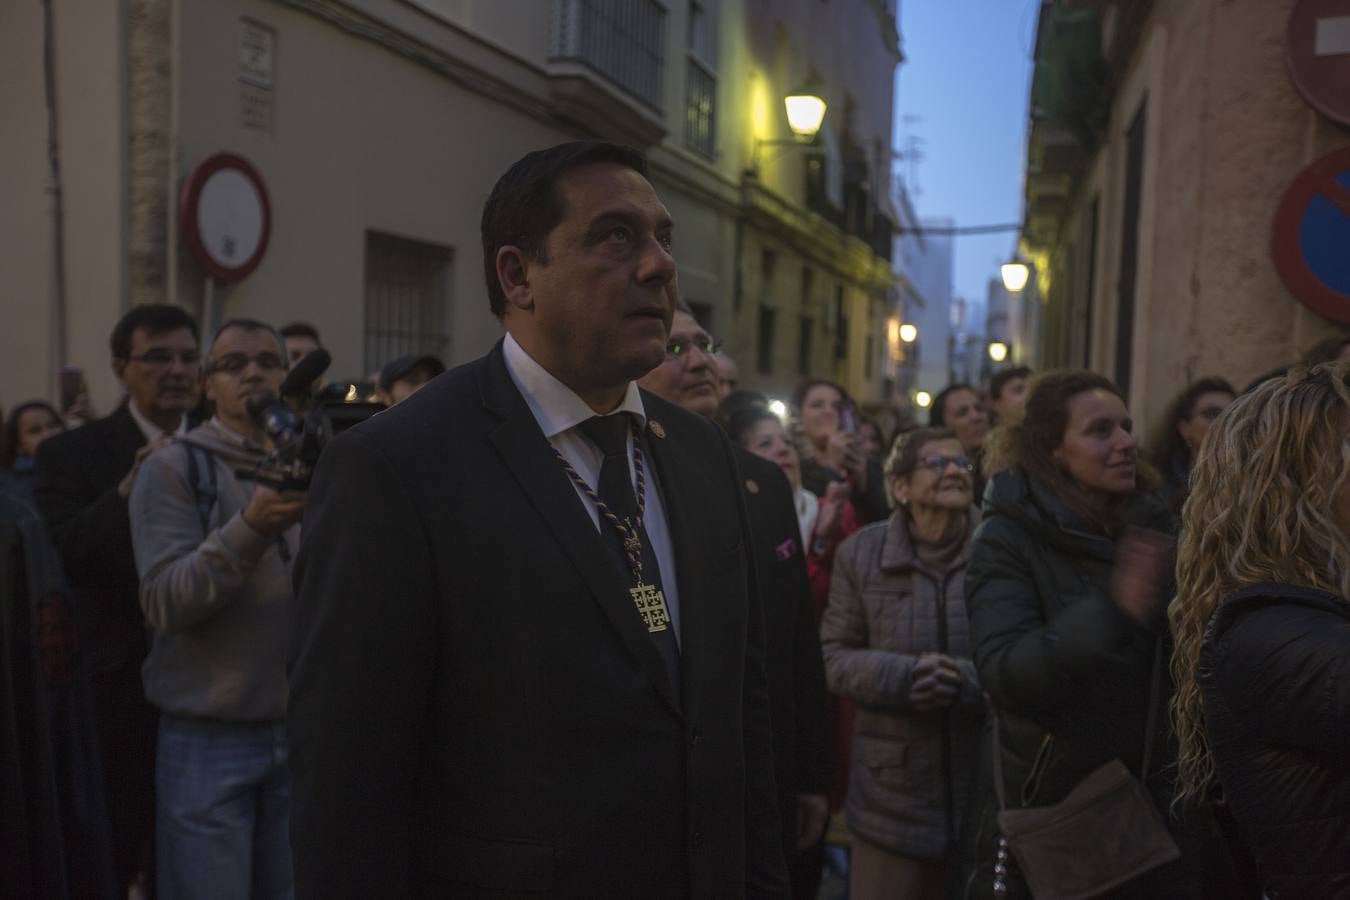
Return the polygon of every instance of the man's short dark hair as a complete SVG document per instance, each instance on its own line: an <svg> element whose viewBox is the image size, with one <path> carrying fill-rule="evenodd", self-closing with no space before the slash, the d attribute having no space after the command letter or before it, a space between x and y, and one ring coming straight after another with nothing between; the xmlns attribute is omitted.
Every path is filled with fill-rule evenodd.
<svg viewBox="0 0 1350 900"><path fill-rule="evenodd" d="M306 337L314 340L316 344L320 344L321 342L318 330L311 324L300 321L295 321L283 326L279 329L279 333L283 338L300 337Z"/></svg>
<svg viewBox="0 0 1350 900"><path fill-rule="evenodd" d="M1000 399L1003 388L1010 382L1020 378L1025 379L1030 378L1033 373L1031 368L1023 365L1002 370L993 375L990 382L990 401L996 401Z"/></svg>
<svg viewBox="0 0 1350 900"><path fill-rule="evenodd" d="M124 360L130 358L133 333L142 329L151 337L181 329L189 330L195 342L200 343L200 338L196 322L188 312L179 306L166 304L145 304L135 306L116 323L110 338L110 348L113 359Z"/></svg>
<svg viewBox="0 0 1350 900"><path fill-rule="evenodd" d="M284 368L289 368L289 361L286 356L284 339L275 327L267 323L251 318L237 318L228 320L220 325L212 335L210 345L205 349L208 353L224 332L231 329L238 329L249 332L264 331L271 335L276 342L281 354Z"/></svg>
<svg viewBox="0 0 1350 900"><path fill-rule="evenodd" d="M973 387L966 383L958 382L950 385L943 389L935 398L929 411L929 427L946 427L945 416L945 405L948 398L959 391L968 391L976 393Z"/></svg>
<svg viewBox="0 0 1350 900"><path fill-rule="evenodd" d="M563 198L557 188L559 179L568 171L588 164L609 163L633 169L645 178L647 174L646 160L638 151L621 145L598 141L583 141L562 144L527 154L510 167L498 180L484 206L481 222L484 268L491 312L500 319L505 315L506 301L496 273L496 259L501 246L517 246L534 262L547 263L546 237L564 218Z"/></svg>

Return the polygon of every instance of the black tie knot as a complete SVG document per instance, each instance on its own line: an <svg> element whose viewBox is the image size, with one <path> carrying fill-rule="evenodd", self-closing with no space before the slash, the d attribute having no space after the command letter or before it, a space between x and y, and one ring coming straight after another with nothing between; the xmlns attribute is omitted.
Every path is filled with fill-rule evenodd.
<svg viewBox="0 0 1350 900"><path fill-rule="evenodd" d="M618 457L626 457L628 438L628 416L625 412L603 416L595 416L583 422L577 427L599 448L606 458Z"/></svg>

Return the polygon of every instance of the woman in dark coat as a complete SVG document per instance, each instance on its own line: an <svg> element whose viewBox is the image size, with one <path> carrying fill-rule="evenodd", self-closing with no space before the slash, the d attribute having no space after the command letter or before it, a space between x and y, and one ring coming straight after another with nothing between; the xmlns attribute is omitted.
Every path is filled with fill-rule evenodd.
<svg viewBox="0 0 1350 900"><path fill-rule="evenodd" d="M980 680L998 714L1004 786L1009 808L1053 805L1062 800L1086 775L1117 758L1137 777L1141 776L1156 654L1166 654L1162 610L1170 560L1166 539L1156 533L1169 528L1170 518L1163 504L1147 493L1131 419L1117 388L1106 378L1087 372L1055 372L1040 376L1030 391L1024 421L996 432L992 449L1001 468L985 497L985 519L976 534L966 584L974 656ZM1195 859L1184 857L1117 888L1110 896L1186 898L1207 895ZM976 864L967 884L967 897L993 897L997 801L989 790L971 842ZM1160 677L1150 766L1144 781L1160 814L1165 814L1173 798L1167 771L1173 758L1165 739L1166 679ZM1007 860L1006 897L1030 896L1014 859ZM992 785L992 757L988 752L984 772Z"/></svg>
<svg viewBox="0 0 1350 900"><path fill-rule="evenodd" d="M1215 423L1194 468L1178 561L1178 591L1169 611L1176 639L1173 667L1177 688L1173 714L1180 745L1180 794L1186 802L1203 804L1220 795L1236 826L1237 838L1253 855L1260 884L1271 900L1350 898L1350 602L1350 389L1345 365L1292 370L1239 399Z"/></svg>

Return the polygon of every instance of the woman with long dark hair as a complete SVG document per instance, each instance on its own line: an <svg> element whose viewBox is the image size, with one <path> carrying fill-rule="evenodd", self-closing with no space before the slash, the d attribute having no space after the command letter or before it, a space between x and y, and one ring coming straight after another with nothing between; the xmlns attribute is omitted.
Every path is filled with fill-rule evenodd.
<svg viewBox="0 0 1350 900"><path fill-rule="evenodd" d="M1169 404L1149 445L1149 461L1162 475L1164 486L1164 499L1177 514L1186 496L1190 471L1199 448L1212 423L1237 395L1230 383L1219 377L1206 377L1191 383Z"/></svg>
<svg viewBox="0 0 1350 900"><path fill-rule="evenodd" d="M1242 843L1253 856L1259 882L1268 896L1282 899L1350 897L1350 599L1350 369L1344 365L1294 369L1241 397L1216 421L1193 469L1178 557L1178 589L1169 611L1176 647L1171 665L1177 689L1172 712L1179 743L1179 796L1189 804L1207 805L1219 790Z"/></svg>
<svg viewBox="0 0 1350 900"><path fill-rule="evenodd" d="M1165 627L1162 610L1169 579L1170 547L1161 533L1171 527L1167 509L1149 493L1153 479L1139 460L1131 416L1118 388L1107 378L1083 370L1045 373L1033 382L1022 421L996 431L990 450L1000 468L983 500L985 519L976 534L966 584L974 657L980 680L997 713L998 743L984 770L995 788L985 800L972 841L978 864L969 896L988 896L997 884L1008 897L1030 897L1014 834L1002 833L997 811L1062 806L1080 784L1098 771L1118 771L1144 785L1144 818L1156 819L1154 842L1172 846L1161 820L1173 798L1168 772L1173 757L1166 742ZM1116 898L1203 897L1206 889L1192 859L1184 859L1128 875L1089 874L1090 883ZM1116 839L1120 822L1098 825L1099 833L1077 829L1084 849L1055 858L1051 867L1065 870Z"/></svg>
<svg viewBox="0 0 1350 900"><path fill-rule="evenodd" d="M849 487L849 498L863 523L885 519L889 513L880 461L866 456L858 430L861 422L856 405L841 385L822 379L812 379L805 382L794 392L791 409L800 441L802 485L818 497L825 498L830 484L843 481Z"/></svg>
<svg viewBox="0 0 1350 900"><path fill-rule="evenodd" d="M38 447L47 437L65 430L65 424L55 408L43 401L35 400L16 405L0 432L0 488L28 502L32 502L32 493L36 475L35 462Z"/></svg>

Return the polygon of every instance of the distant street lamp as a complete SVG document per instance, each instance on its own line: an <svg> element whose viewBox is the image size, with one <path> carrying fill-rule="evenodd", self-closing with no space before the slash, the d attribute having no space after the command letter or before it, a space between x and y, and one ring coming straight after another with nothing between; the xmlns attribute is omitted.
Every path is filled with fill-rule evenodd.
<svg viewBox="0 0 1350 900"><path fill-rule="evenodd" d="M1005 343L1000 341L990 342L988 349L988 354L991 360L996 363L1001 363L1008 357L1009 351L1009 346Z"/></svg>
<svg viewBox="0 0 1350 900"><path fill-rule="evenodd" d="M800 88L787 93L784 100L789 126L795 135L804 140L813 139L819 131L822 125L827 106L820 94L818 84L813 80Z"/></svg>
<svg viewBox="0 0 1350 900"><path fill-rule="evenodd" d="M929 392L923 390L916 392L914 399L916 405L921 408L926 409L932 406L933 398Z"/></svg>
<svg viewBox="0 0 1350 900"><path fill-rule="evenodd" d="M918 330L916 326L910 323L905 323L900 326L899 331L899 336L902 341L906 343L912 343L918 338Z"/></svg>
<svg viewBox="0 0 1350 900"><path fill-rule="evenodd" d="M1025 287L1029 278L1029 268L1021 262L1014 261L1001 265L1002 280L1006 289L1011 292L1021 292Z"/></svg>
<svg viewBox="0 0 1350 900"><path fill-rule="evenodd" d="M787 405L780 400L773 400L767 405L770 411L781 420L786 418L787 414Z"/></svg>

